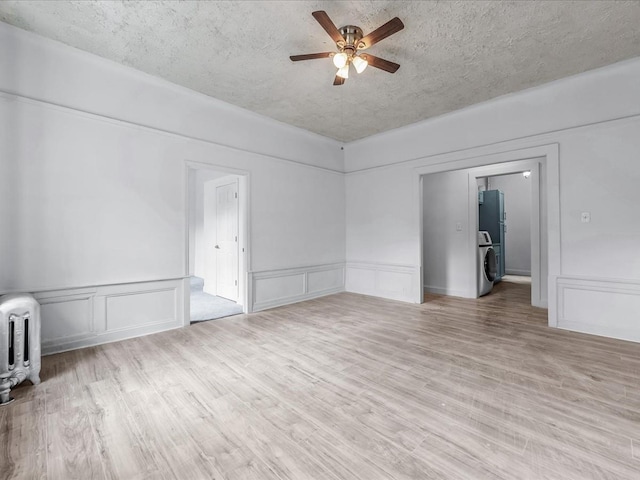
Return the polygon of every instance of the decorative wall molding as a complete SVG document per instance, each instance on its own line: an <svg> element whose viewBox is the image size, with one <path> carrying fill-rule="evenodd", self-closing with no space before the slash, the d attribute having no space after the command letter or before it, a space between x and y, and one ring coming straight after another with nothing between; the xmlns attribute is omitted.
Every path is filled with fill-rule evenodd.
<svg viewBox="0 0 640 480"><path fill-rule="evenodd" d="M343 171L299 161L294 159L237 146L181 132L135 122L114 117L99 113L81 109L71 106L54 103L49 100L27 96L16 92L0 89L0 98L3 98L27 104L36 105L52 110L63 112L69 114L126 128L139 130L174 138L185 139L231 150L261 156L279 162L339 175L344 175ZM300 129L300 133L314 135L312 132ZM298 128L283 123L285 127ZM341 144L336 142L339 147Z"/></svg>
<svg viewBox="0 0 640 480"><path fill-rule="evenodd" d="M50 354L149 334L180 327L185 324L184 292L183 279L109 285L86 288L39 292L34 295L41 305L42 331L42 354Z"/></svg>
<svg viewBox="0 0 640 480"><path fill-rule="evenodd" d="M364 262L346 262L346 291L413 303L422 303L422 293L420 289L420 267L411 265L399 265Z"/></svg>
<svg viewBox="0 0 640 480"><path fill-rule="evenodd" d="M334 263L305 267L255 272L249 272L250 298L251 311L254 312L341 292L345 290L345 268L344 263Z"/></svg>
<svg viewBox="0 0 640 480"><path fill-rule="evenodd" d="M615 125L622 125L639 121L640 113L625 115L556 129L493 142L480 144L453 150L430 153L379 165L362 168L350 169L345 165L345 176L360 175L374 171L404 167L414 168L423 164L437 165L466 157L476 157L487 152L506 149L511 150L544 144L557 142L557 136L564 133L573 132ZM364 139L348 143L345 147L355 146L358 142L367 140L370 136Z"/></svg>
<svg viewBox="0 0 640 480"><path fill-rule="evenodd" d="M556 279L557 297L558 327L569 330L632 341L640 342L640 282L614 279L603 279L580 277L561 276ZM635 312L632 316L628 312Z"/></svg>

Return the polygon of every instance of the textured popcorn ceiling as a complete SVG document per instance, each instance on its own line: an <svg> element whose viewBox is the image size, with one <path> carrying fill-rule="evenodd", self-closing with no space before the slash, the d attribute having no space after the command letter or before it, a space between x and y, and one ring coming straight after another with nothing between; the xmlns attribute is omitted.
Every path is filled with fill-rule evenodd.
<svg viewBox="0 0 640 480"><path fill-rule="evenodd" d="M219 99L338 140L349 141L408 124L512 92L640 55L640 1L518 1L514 2L478 1L403 2L399 1L235 1L231 2L119 1L1 1L0 20L133 67ZM333 42L311 15L311 11L325 9L338 27L351 23L359 26L367 33L396 15L405 23L405 29L372 47L368 52L401 64L400 70L394 75L372 68L351 77L343 87L331 86L335 71L330 59L291 63L289 55L333 50Z"/></svg>

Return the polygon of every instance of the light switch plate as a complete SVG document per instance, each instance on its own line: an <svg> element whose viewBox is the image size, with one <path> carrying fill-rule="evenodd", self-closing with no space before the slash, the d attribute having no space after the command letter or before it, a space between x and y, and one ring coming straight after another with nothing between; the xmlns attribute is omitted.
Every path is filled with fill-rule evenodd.
<svg viewBox="0 0 640 480"><path fill-rule="evenodd" d="M582 212L581 215L581 222L584 223L590 223L591 217L590 212Z"/></svg>
<svg viewBox="0 0 640 480"><path fill-rule="evenodd" d="M462 226L461 222L457 222L456 225L456 231L462 231Z"/></svg>

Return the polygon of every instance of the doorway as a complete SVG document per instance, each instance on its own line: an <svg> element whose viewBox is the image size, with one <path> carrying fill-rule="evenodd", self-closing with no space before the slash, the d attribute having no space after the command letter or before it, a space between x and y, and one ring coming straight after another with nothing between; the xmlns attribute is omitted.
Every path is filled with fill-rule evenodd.
<svg viewBox="0 0 640 480"><path fill-rule="evenodd" d="M245 172L202 164L188 163L188 240L187 245L189 288L189 300L188 317L191 323L215 319L247 312L247 293L248 237L247 233L248 201L248 176Z"/></svg>
<svg viewBox="0 0 640 480"><path fill-rule="evenodd" d="M476 206L469 211L475 214L474 223L476 231L480 231L480 220L477 187L482 178L487 178L487 184L509 190L512 201L511 206L515 207L514 199L525 205L521 208L512 209L511 218L505 208L506 218L506 233L503 239L502 272L505 276L509 273L523 278L511 278L516 284L531 283L531 305L547 309L548 301L548 243L547 226L548 218L546 206L546 184L542 170L544 163L544 158L533 159L502 163L469 169L469 203ZM520 237L520 242L517 247L512 243L511 253L506 242L509 238L509 223L513 224L511 239L513 241L516 232ZM479 256L478 249L472 246L470 250ZM522 219L516 219L519 209ZM474 277L479 282L479 274ZM509 217L515 222L509 222ZM521 239L528 235L528 239ZM530 278L529 283L526 277Z"/></svg>
<svg viewBox="0 0 640 480"><path fill-rule="evenodd" d="M532 208L532 246L531 250L532 272L531 305L548 309L548 326L558 327L558 289L557 282L561 271L559 155L559 147L555 143L542 145L496 151L494 147L480 148L448 155L446 163L430 159L430 165L415 166L415 196L418 206L417 211L420 263L422 273L419 277L421 287L416 301L423 304L428 285L425 274L430 267L425 252L427 226L424 216L425 179L433 174L464 170L468 171L468 201L466 210L459 216L460 220L461 237L466 236L466 247L459 251L461 260L469 274L461 284L461 296L468 298L477 298L478 277L471 273L478 268L477 177L488 176L531 170L532 204L539 208ZM448 228L458 232L458 219L451 219Z"/></svg>
<svg viewBox="0 0 640 480"><path fill-rule="evenodd" d="M497 262L494 283L502 282L531 285L531 211L532 207L531 196L531 171L525 170L518 172L477 178L478 191L479 231L485 232L489 235Z"/></svg>
<svg viewBox="0 0 640 480"><path fill-rule="evenodd" d="M481 257L477 234L481 230L479 216L479 185L489 186L489 179L493 180L495 185L502 185L499 179L528 171L527 180L531 187L527 194L530 206L530 211L526 220L529 224L528 234L530 239L526 258L530 263L530 272L522 268L510 272L531 278L531 302L533 306L546 308L548 284L546 195L542 193L544 186L541 173L544 158L534 158L530 160L512 161L475 167L441 171L421 175L421 206L422 265L424 292L478 299L480 288ZM506 249L502 238L497 233L493 249ZM503 268L509 264L503 260Z"/></svg>

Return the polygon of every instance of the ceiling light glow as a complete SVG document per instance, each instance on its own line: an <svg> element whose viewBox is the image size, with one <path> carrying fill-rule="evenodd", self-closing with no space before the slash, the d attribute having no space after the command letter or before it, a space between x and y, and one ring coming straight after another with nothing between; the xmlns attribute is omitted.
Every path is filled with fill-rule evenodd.
<svg viewBox="0 0 640 480"><path fill-rule="evenodd" d="M348 79L349 71L349 64L346 64L338 70L337 75L338 76L344 79Z"/></svg>
<svg viewBox="0 0 640 480"><path fill-rule="evenodd" d="M342 68L347 64L348 58L347 54L343 52L339 53L338 53L333 56L333 62L336 67L337 68L341 69Z"/></svg>
<svg viewBox="0 0 640 480"><path fill-rule="evenodd" d="M364 59L357 55L353 57L352 62L358 74L363 72L366 68L368 66L368 62Z"/></svg>

